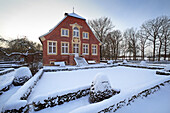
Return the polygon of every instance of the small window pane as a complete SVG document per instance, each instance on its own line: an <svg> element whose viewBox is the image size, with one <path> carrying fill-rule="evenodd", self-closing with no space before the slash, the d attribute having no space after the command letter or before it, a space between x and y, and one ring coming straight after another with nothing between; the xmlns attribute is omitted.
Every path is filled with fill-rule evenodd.
<svg viewBox="0 0 170 113"><path fill-rule="evenodd" d="M52 47L49 47L49 53L52 53Z"/></svg>
<svg viewBox="0 0 170 113"><path fill-rule="evenodd" d="M52 45L52 42L49 42L49 45Z"/></svg>

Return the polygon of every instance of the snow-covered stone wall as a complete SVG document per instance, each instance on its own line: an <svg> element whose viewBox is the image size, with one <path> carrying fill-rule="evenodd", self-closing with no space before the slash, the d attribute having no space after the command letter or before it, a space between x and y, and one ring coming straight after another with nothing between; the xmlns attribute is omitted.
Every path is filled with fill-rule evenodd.
<svg viewBox="0 0 170 113"><path fill-rule="evenodd" d="M6 69L2 71L0 71L0 75L3 75L8 73L14 71L14 68L9 68L7 69Z"/></svg>
<svg viewBox="0 0 170 113"><path fill-rule="evenodd" d="M64 91L60 92L54 92L47 95L39 95L39 96L34 98L33 101L32 105L34 106L34 110L37 111L50 107L57 106L55 105L60 105L66 102L67 102L80 98L89 94L90 86L83 86L85 87L81 87L77 88Z"/></svg>
<svg viewBox="0 0 170 113"><path fill-rule="evenodd" d="M43 75L43 71L42 69L33 76L35 77L33 77L22 86L15 94L11 96L7 102L5 104L2 110L3 113L10 112L26 112L29 108L27 104L27 99L28 97L31 93L33 89L42 76Z"/></svg>
<svg viewBox="0 0 170 113"><path fill-rule="evenodd" d="M139 90L137 90L133 92L133 91L128 94L124 95L122 94L124 93L122 93L118 95L114 96L114 98L111 97L111 98L98 103L92 104L94 105L89 105L81 107L72 111L71 113L99 113L116 112L116 111L124 106L128 106L129 105L137 99L140 98L145 98L150 95L160 90L160 88L165 86L166 85L170 85L170 80L165 80L167 81L161 80L163 81L157 82L157 85L152 85L156 83L154 82L152 83L148 86L146 86L142 88ZM116 98L118 99L115 99Z"/></svg>

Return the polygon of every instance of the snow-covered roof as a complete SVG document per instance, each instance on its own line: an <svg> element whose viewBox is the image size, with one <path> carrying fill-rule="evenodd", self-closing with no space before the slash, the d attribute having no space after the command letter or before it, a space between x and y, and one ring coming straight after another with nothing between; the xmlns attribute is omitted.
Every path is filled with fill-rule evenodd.
<svg viewBox="0 0 170 113"><path fill-rule="evenodd" d="M81 19L86 20L86 19L80 16L75 13L65 13L65 16L69 16Z"/></svg>

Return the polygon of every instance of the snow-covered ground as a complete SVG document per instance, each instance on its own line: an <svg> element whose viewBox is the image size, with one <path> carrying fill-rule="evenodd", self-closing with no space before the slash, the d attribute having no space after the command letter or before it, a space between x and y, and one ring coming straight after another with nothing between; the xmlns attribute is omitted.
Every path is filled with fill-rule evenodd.
<svg viewBox="0 0 170 113"><path fill-rule="evenodd" d="M9 85L12 84L14 77L14 72L15 74L14 70L13 72L8 73L0 76L0 90Z"/></svg>
<svg viewBox="0 0 170 113"><path fill-rule="evenodd" d="M9 90L5 92L1 95L0 96L0 113L1 111L3 106L12 95L22 86L15 86L17 87L13 87Z"/></svg>
<svg viewBox="0 0 170 113"><path fill-rule="evenodd" d="M170 79L170 76L156 75L157 70L143 69L119 66L117 67L98 68L96 69L85 69L68 71L48 72L44 72L43 76L42 77L38 82L30 96L27 98L28 103L32 103L36 97L47 95L47 96L54 92L62 92L73 89L80 88L78 87L90 86L94 78L98 73L102 73L106 74L112 86L112 88L120 89L121 91L119 96L119 94L112 98L113 101L115 97L115 102L118 100L117 97L125 96L127 94L134 94L130 92L140 91L139 92L150 86L157 85L154 83L158 83ZM170 100L169 92L170 94L170 84L163 89L162 89L154 94L149 96L148 98L136 100L132 105L132 107L130 106L125 107L117 111L118 113L122 113L126 111L126 110L129 111L125 113L134 113L130 111L134 111L133 109L141 111L140 109L145 108L139 106L145 106L145 101L148 102L148 107L150 102L151 109L154 106L161 106L161 104L156 104L156 101L167 98L169 98ZM55 106L56 107L50 107L39 111L36 113L44 113L48 112L53 113L53 112L58 113L67 113L84 106L91 106L91 105L88 101L89 96L86 96L79 99L74 100L64 104ZM12 87L10 90L1 95L0 96L0 112L3 105L8 99L11 95L12 95L17 91L19 87ZM165 102L165 106L163 101L159 101L164 105L165 109L169 110L168 109L167 105L169 100L167 99ZM44 67L44 69L57 69L60 67L54 67L46 66L48 67ZM101 64L99 65L93 65L96 66L102 66L107 64ZM76 68L71 66L69 67L63 67L66 68ZM108 98L107 100L109 101L105 101L103 105L107 102L110 102ZM144 111L142 112L138 112L141 113L148 113ZM147 112L150 113L159 113L157 112ZM95 107L96 103L92 106ZM160 112L163 113L169 113L167 112ZM80 67L75 67L78 68L82 68Z"/></svg>
<svg viewBox="0 0 170 113"><path fill-rule="evenodd" d="M45 72L44 74L36 86L34 90L28 99L29 103L33 101L33 99L37 96L44 95L48 95L48 93L54 92L58 92L67 90L83 86L91 85L92 81L96 74L101 72L106 74L108 77L110 81L113 88L116 88L121 90L122 91L127 90L125 91L129 91L137 89L150 83L153 82L159 81L168 78L165 76L156 75L156 71L154 70L145 69L141 69L126 67L113 67L111 68L92 69L84 70L67 71L53 72Z"/></svg>
<svg viewBox="0 0 170 113"><path fill-rule="evenodd" d="M142 99L141 98L136 100L134 100L136 101L129 106L126 106L116 111L116 113L170 113L170 85L163 87L157 92L152 95L150 95L146 98Z"/></svg>

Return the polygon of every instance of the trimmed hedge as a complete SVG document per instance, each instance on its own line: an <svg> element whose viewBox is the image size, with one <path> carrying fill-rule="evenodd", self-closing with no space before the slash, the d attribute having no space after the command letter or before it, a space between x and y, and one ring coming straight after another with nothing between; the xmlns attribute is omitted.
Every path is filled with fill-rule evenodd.
<svg viewBox="0 0 170 113"><path fill-rule="evenodd" d="M14 68L9 68L11 69L5 69L7 70L0 71L0 76L11 72L14 71Z"/></svg>
<svg viewBox="0 0 170 113"><path fill-rule="evenodd" d="M93 67L89 67L75 68L69 68L55 69L43 69L44 72L51 72L64 71L71 71L85 69L94 69L103 68L112 67L116 67L118 65L111 65L107 66L109 65L105 66Z"/></svg>
<svg viewBox="0 0 170 113"><path fill-rule="evenodd" d="M1 95L5 92L9 90L12 86L12 84L9 85L0 90L0 95Z"/></svg>
<svg viewBox="0 0 170 113"><path fill-rule="evenodd" d="M154 66L156 67L151 66L147 66L135 65L122 64L122 66L120 63L120 66L133 67L138 68L151 69L165 69L162 67L158 67Z"/></svg>
<svg viewBox="0 0 170 113"><path fill-rule="evenodd" d="M30 95L33 90L33 89L41 78L43 74L43 70L40 74L32 84L27 84L27 83L23 85L27 85L28 86L29 85L28 89L22 94L18 94L21 95L23 96L19 97L20 100L26 100L26 102L29 95ZM28 104L26 105L22 105L19 109L15 109L13 108L9 110L8 107L9 109L8 103L5 107L4 105L5 108L3 112L1 113L16 113L27 112L29 109L29 105ZM14 99L15 98L17 99L15 100L19 99L17 97L14 97L10 100L13 101ZM15 103L14 104L13 106L15 107L15 104L17 105L19 103ZM18 90L21 90L22 86L21 88ZM32 78L33 80L33 77Z"/></svg>
<svg viewBox="0 0 170 113"><path fill-rule="evenodd" d="M137 94L132 96L131 98L125 99L117 103L112 105L113 106L109 106L109 107L102 110L97 113L115 112L119 109L125 106L132 105L130 104L136 100L136 99L141 98L143 99L144 98L158 91L158 89L159 91L161 86L165 86L166 84L170 84L170 80L169 80L167 81L166 81L157 85L156 85L153 87L145 90Z"/></svg>
<svg viewBox="0 0 170 113"><path fill-rule="evenodd" d="M170 72L162 71L156 71L156 74L162 75L166 75L169 76L170 74Z"/></svg>
<svg viewBox="0 0 170 113"><path fill-rule="evenodd" d="M48 97L48 99L46 99L42 102L38 101L39 102L33 102L34 110L36 111L40 111L38 110L44 109L50 107L55 107L53 106L64 104L66 102L67 102L83 97L89 94L90 88L85 89L79 90L78 91L62 95L61 96L57 95L54 97Z"/></svg>

